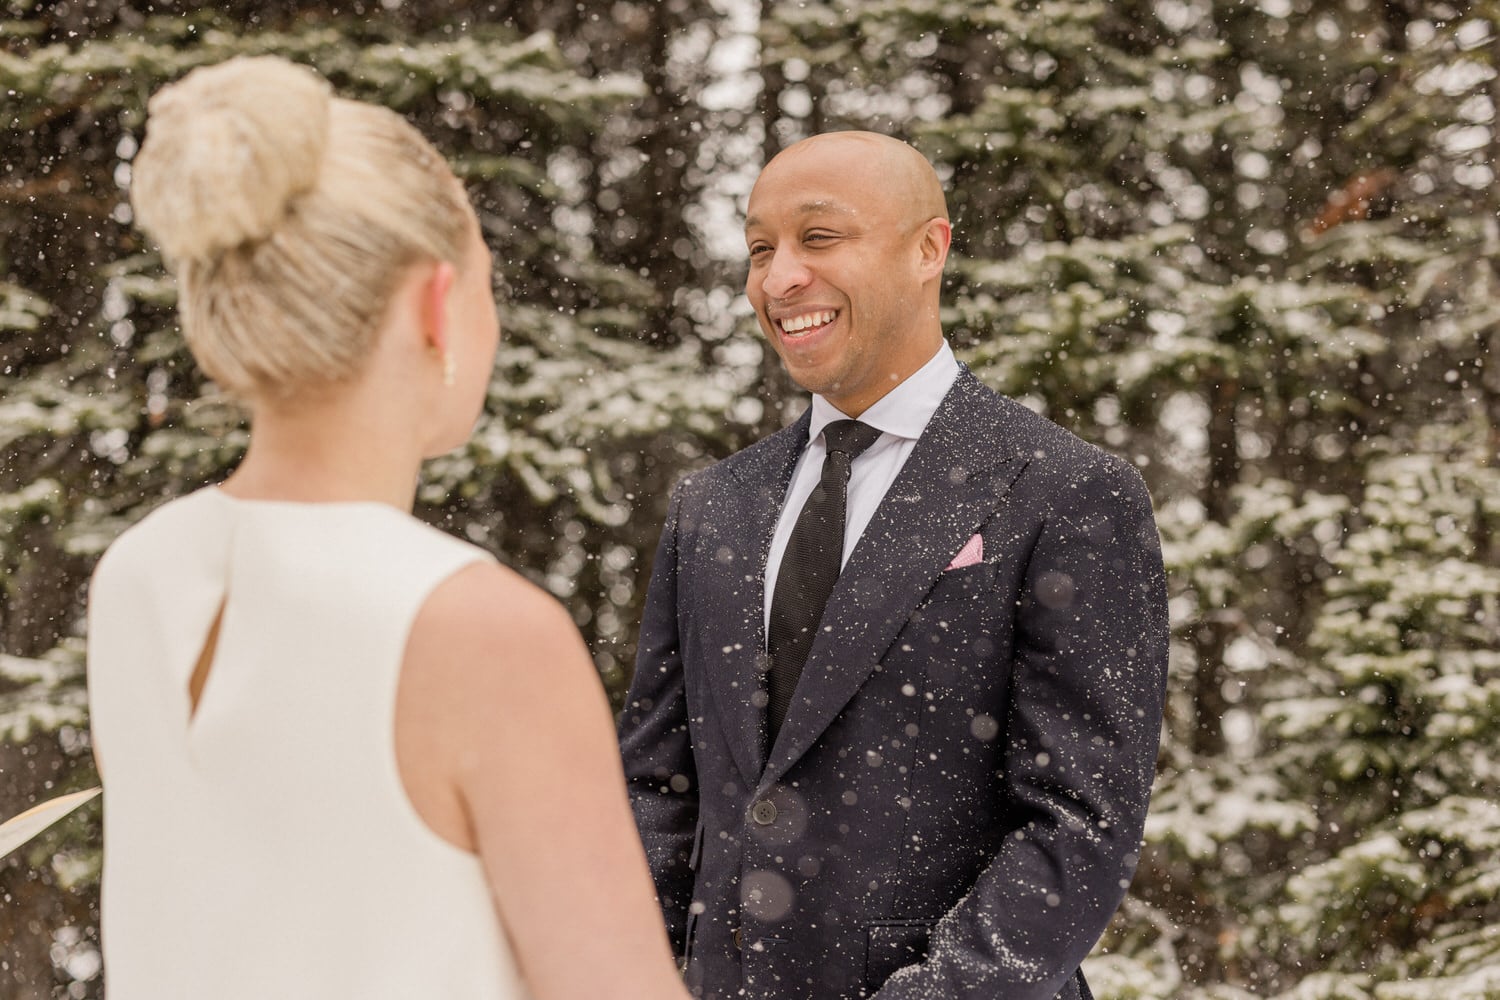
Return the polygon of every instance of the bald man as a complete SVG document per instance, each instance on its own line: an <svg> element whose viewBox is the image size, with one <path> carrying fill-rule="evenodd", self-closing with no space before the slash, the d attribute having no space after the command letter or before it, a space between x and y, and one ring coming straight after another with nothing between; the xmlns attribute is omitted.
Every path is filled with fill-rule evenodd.
<svg viewBox="0 0 1500 1000"><path fill-rule="evenodd" d="M766 338L812 403L796 423L678 484L657 552L633 681L619 725L630 793L669 928L689 985L700 998L767 1000L1041 1000L1090 996L1079 967L1123 898L1136 863L1158 747L1167 654L1167 613L1158 538L1148 497L1136 470L983 386L955 359L940 326L940 287L952 229L934 170L913 148L885 136L852 132L821 135L789 147L768 163L751 193L745 227L749 262L746 293Z"/></svg>

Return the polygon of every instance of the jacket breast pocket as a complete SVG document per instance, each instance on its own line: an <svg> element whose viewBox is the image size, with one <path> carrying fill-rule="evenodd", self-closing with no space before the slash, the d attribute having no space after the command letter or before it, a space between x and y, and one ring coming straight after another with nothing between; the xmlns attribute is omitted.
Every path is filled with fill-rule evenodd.
<svg viewBox="0 0 1500 1000"><path fill-rule="evenodd" d="M895 972L901 968L925 960L928 952L928 944L932 921L887 921L870 924L867 928L867 948L865 968L865 987L876 990Z"/></svg>
<svg viewBox="0 0 1500 1000"><path fill-rule="evenodd" d="M996 585L996 567L993 563L982 562L971 565L943 571L916 610L920 614L924 614L931 609L950 604L962 604L978 600L990 594Z"/></svg>

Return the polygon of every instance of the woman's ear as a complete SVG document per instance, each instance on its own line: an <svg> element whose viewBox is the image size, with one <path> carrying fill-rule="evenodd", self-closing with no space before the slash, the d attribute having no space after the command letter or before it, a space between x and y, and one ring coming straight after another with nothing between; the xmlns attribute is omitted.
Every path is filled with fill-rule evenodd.
<svg viewBox="0 0 1500 1000"><path fill-rule="evenodd" d="M455 267L450 263L443 260L429 266L421 281L420 296L422 335L427 344L441 355L445 354L448 348L449 295L455 280Z"/></svg>

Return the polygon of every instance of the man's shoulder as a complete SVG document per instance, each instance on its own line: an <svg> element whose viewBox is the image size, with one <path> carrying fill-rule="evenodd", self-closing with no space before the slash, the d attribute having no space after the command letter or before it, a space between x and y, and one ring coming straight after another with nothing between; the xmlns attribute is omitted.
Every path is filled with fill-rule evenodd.
<svg viewBox="0 0 1500 1000"><path fill-rule="evenodd" d="M790 460L796 456L806 441L807 421L804 417L703 468L687 473L678 480L675 490L680 497L698 494L729 482L742 484L769 483L784 475Z"/></svg>
<svg viewBox="0 0 1500 1000"><path fill-rule="evenodd" d="M1124 459L1090 442L1019 401L989 388L967 370L962 380L967 405L983 411L983 421L995 428L996 432L1026 465L1027 476L1034 481L1064 479L1075 482L1082 478L1139 479L1139 474L1133 465Z"/></svg>

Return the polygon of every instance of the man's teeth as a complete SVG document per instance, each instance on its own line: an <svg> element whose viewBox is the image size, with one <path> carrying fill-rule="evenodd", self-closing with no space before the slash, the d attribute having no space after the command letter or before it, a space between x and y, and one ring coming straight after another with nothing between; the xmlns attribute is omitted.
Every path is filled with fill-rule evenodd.
<svg viewBox="0 0 1500 1000"><path fill-rule="evenodd" d="M781 326L786 333L796 333L816 326L820 326L832 322L836 314L834 310L825 310L825 311L810 313L799 316L786 318L781 321Z"/></svg>

